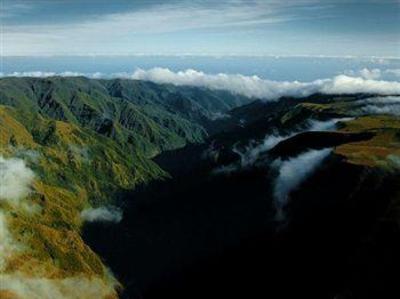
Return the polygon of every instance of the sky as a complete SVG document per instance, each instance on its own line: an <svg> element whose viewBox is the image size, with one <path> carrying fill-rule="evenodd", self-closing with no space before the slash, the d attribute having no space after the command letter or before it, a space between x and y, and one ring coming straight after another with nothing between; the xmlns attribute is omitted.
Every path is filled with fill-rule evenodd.
<svg viewBox="0 0 400 299"><path fill-rule="evenodd" d="M80 0L0 0L1 42L1 56L12 56L78 55L82 56L107 55L240 55L255 56L270 55L293 56L313 56L400 57L400 1L370 0L359 1L323 0L272 1L238 0L175 1Z"/></svg>

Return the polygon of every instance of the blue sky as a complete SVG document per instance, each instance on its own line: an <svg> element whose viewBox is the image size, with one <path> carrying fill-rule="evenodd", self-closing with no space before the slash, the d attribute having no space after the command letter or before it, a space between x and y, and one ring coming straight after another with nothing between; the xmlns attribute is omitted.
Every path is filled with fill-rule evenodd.
<svg viewBox="0 0 400 299"><path fill-rule="evenodd" d="M358 56L400 57L400 1L340 1L319 1L315 0L279 1L242 1L238 0L224 1L154 1L58 0L0 0L1 8L1 54L5 56L22 55L30 56L49 55L178 55L186 54L201 55L261 55Z"/></svg>

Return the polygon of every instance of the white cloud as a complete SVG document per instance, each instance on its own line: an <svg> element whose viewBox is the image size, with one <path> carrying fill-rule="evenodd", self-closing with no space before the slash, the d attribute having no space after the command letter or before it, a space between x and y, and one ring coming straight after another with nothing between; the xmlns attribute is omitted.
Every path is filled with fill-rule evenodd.
<svg viewBox="0 0 400 299"><path fill-rule="evenodd" d="M39 277L35 277L17 272L17 273L0 274L0 293L3 290L15 295L10 298L31 299L77 299L81 298L90 299L96 299L117 298L116 292L114 288L116 284L112 277L107 279L110 281L106 281L98 277L88 277L80 275L59 279L54 279Z"/></svg>
<svg viewBox="0 0 400 299"><path fill-rule="evenodd" d="M331 152L331 149L325 149L321 150L311 150L289 160L281 162L274 162L279 165L279 171L278 176L276 179L273 191L274 200L277 211L277 219L281 221L284 217L284 208L288 202L290 193L294 190L309 177L322 162Z"/></svg>
<svg viewBox="0 0 400 299"><path fill-rule="evenodd" d="M16 147L9 145L9 149L12 150L14 156L17 158L24 159L22 160L31 162L35 163L38 162L39 159L41 155L40 152L34 150L28 149L26 149L22 147Z"/></svg>
<svg viewBox="0 0 400 299"><path fill-rule="evenodd" d="M0 209L0 273L6 267L7 261L12 255L13 254L15 254L20 247L13 239L9 230L8 227L6 214L2 211Z"/></svg>
<svg viewBox="0 0 400 299"><path fill-rule="evenodd" d="M63 34L65 30L79 30L81 34L98 33L109 34L113 33L119 35L122 33L154 33L178 31L192 29L238 26L281 22L293 18L293 16L283 16L285 12L280 10L284 5L277 3L268 3L264 1L258 1L250 4L243 2L238 2L232 5L216 4L212 6L205 6L200 3L188 5L184 3L151 5L147 8L119 13L112 13L100 15L96 18L78 20L77 22L67 25L50 25L50 29ZM27 32L33 31L37 31L45 33L45 28L49 28L49 24L44 25L18 26L22 29L27 29ZM11 28L6 28L8 29L12 32Z"/></svg>
<svg viewBox="0 0 400 299"><path fill-rule="evenodd" d="M32 170L26 166L24 160L17 158L5 158L0 155L0 201L6 201L15 206L28 211L35 211L33 207L20 203L20 200L29 194L31 190L31 185L34 179L34 174ZM6 211L0 210L0 273L6 266L9 258L14 254L21 249L21 245L13 238L9 230ZM31 152L27 152L27 155L31 155L33 151Z"/></svg>
<svg viewBox="0 0 400 299"><path fill-rule="evenodd" d="M99 72L91 73L74 72L68 71L56 73L58 72L30 71L22 72L2 73L0 71L0 77L25 77L44 78L57 76L62 77L79 77L81 76L94 79L121 78L126 78L126 79L130 78L131 74L127 73L117 73L107 74Z"/></svg>
<svg viewBox="0 0 400 299"><path fill-rule="evenodd" d="M13 295L9 298L32 299L72 299L85 298L89 299L106 298L112 298L116 297L116 290L117 282L111 272L107 271L105 278L93 276L89 277L81 275L74 276L61 279L51 279L40 276L36 277L34 271L28 275L18 272L7 271L5 274L4 271L10 258L19 252L24 249L23 245L18 243L12 236L8 227L6 214L0 210L0 298L3 290Z"/></svg>
<svg viewBox="0 0 400 299"><path fill-rule="evenodd" d="M25 162L22 159L10 158L7 159L0 155L0 200L18 201L24 197L28 195L31 190L30 188L34 178L34 174L32 170L26 166Z"/></svg>
<svg viewBox="0 0 400 299"><path fill-rule="evenodd" d="M264 80L257 76L246 76L238 74L227 74L223 73L215 74L208 74L191 69L175 72L165 68L155 68L148 70L137 69L130 78L151 81L158 83L168 83L176 85L185 85L203 87L218 90L227 90L234 93L251 97L261 98L276 99L283 95L307 95L318 91L315 85L308 83L302 83L297 81L289 82L283 82Z"/></svg>
<svg viewBox="0 0 400 299"><path fill-rule="evenodd" d="M365 79L357 77L351 77L343 75L339 75L330 80L325 81L323 85L320 89L320 92L328 94L339 94L362 93L366 93L386 95L395 95L400 94L400 82Z"/></svg>
<svg viewBox="0 0 400 299"><path fill-rule="evenodd" d="M367 68L363 68L363 69L356 71L352 70L348 70L344 71L344 74L350 76L360 76L365 79L375 80L380 79L393 79L393 77L400 77L400 69L380 69L376 68L372 69Z"/></svg>
<svg viewBox="0 0 400 299"><path fill-rule="evenodd" d="M104 43L105 39L115 48L118 43L119 50L124 45L136 46L130 42L135 36L146 35L212 28L232 27L237 28L286 22L298 18L294 11L288 12L289 7L297 7L316 2L315 6L320 7L316 1L250 1L231 1L218 3L216 2L211 5L203 4L199 2L185 2L179 3L168 3L153 5L148 5L142 9L117 13L100 14L94 17L86 18L81 18L69 23L48 22L39 24L4 25L3 30L4 50L6 55L29 55L33 53L65 53L77 52L82 53L83 48L90 51L98 51L108 46Z"/></svg>
<svg viewBox="0 0 400 299"><path fill-rule="evenodd" d="M381 76L381 70L379 69L369 69L365 68L361 70L360 69L360 73L363 78L368 79L379 79Z"/></svg>
<svg viewBox="0 0 400 299"><path fill-rule="evenodd" d="M85 76L92 77L92 74L87 74L76 72L68 72L70 71L64 72L59 73L53 72L31 71L29 72L14 72L6 74L0 73L0 77L27 77L44 78L56 76L67 77Z"/></svg>
<svg viewBox="0 0 400 299"><path fill-rule="evenodd" d="M338 94L367 93L385 95L396 95L400 94L400 82L396 81L388 81L368 79L344 75L340 75L330 79L322 79L309 82L291 81L277 81L262 79L257 76L246 76L239 74L228 74L224 73L214 74L207 74L203 72L191 69L175 72L172 71L167 68L153 68L148 70L138 69L132 73L116 73L112 74L92 73L66 72L59 73L47 72L16 72L8 74L2 74L0 77L24 77L28 76L35 77L43 77L60 76L64 77L85 76L91 78L117 78L132 79L150 81L161 84L172 84L178 86L191 86L204 87L215 90L226 90L236 94L268 100L276 100L283 96L304 97L315 93Z"/></svg>
<svg viewBox="0 0 400 299"><path fill-rule="evenodd" d="M291 137L296 134L292 134L285 136L275 134L271 135L267 135L261 143L253 146L252 142L242 150L235 148L231 149L240 156L240 167L242 168L247 167L253 165L260 155L261 154L269 150L282 141ZM236 171L238 168L236 166ZM231 168L226 168L229 169Z"/></svg>
<svg viewBox="0 0 400 299"><path fill-rule="evenodd" d="M352 110L354 115L366 115L383 114L396 115L400 115L400 96L387 96L385 97L376 97L368 98L356 101L355 104L360 106Z"/></svg>
<svg viewBox="0 0 400 299"><path fill-rule="evenodd" d="M266 152L276 146L280 142L290 138L299 133L306 131L328 131L335 130L338 123L342 121L345 122L354 118L336 118L328 120L322 121L312 119L307 122L308 127L305 129L295 131L290 134L286 135L279 135L277 134L267 135L260 144L253 145L254 142L252 142L242 150L233 147L233 151L239 155L241 160L241 167L247 167L252 165L258 158L262 153Z"/></svg>
<svg viewBox="0 0 400 299"><path fill-rule="evenodd" d="M218 169L213 170L213 174L229 174L243 168L249 167L253 165L260 156L261 154L266 152L273 148L279 143L292 137L302 132L319 131L332 131L337 129L337 124L341 122L345 122L355 119L351 117L344 118L335 118L322 121L311 119L306 122L307 127L305 128L296 130L289 134L285 135L274 134L265 136L261 143L257 143L253 140L250 141L249 144L242 149L235 147L231 150L240 156L240 165L235 164L231 164L217 168Z"/></svg>
<svg viewBox="0 0 400 299"><path fill-rule="evenodd" d="M309 120L309 128L306 130L309 131L328 131L335 130L339 122L344 122L349 121L353 119L354 118L335 118L323 121L315 120Z"/></svg>
<svg viewBox="0 0 400 299"><path fill-rule="evenodd" d="M122 219L122 215L123 217L122 211L118 208L110 206L106 207L104 207L92 208L84 209L81 213L81 217L84 221L93 222L120 222Z"/></svg>
<svg viewBox="0 0 400 299"><path fill-rule="evenodd" d="M379 114L398 115L396 116L400 115L400 105L388 105L382 106L372 105L368 105L361 108L361 114Z"/></svg>
<svg viewBox="0 0 400 299"><path fill-rule="evenodd" d="M382 94L383 95L400 94L400 82L380 81L342 75L337 76L331 79L316 80L311 82L287 81L275 81L262 79L257 76L245 76L238 74L226 74L222 73L216 74L206 74L202 72L190 69L183 71L174 72L165 68L155 68L148 70L137 69L130 78L151 81L157 83L168 83L176 85L186 85L204 87L217 90L227 90L237 94L248 96L248 97L261 98L269 100L275 100L283 96L290 96L299 97L308 96L318 92L328 94L370 93Z"/></svg>
<svg viewBox="0 0 400 299"><path fill-rule="evenodd" d="M387 105L400 104L400 96L387 96L383 97L373 97L360 100L356 101L356 104L366 104L383 105Z"/></svg>
<svg viewBox="0 0 400 299"><path fill-rule="evenodd" d="M96 276L88 277L83 275L79 275L58 279L51 279L43 277L36 277L34 272L27 274L9 271L5 274L4 271L10 258L20 251L24 249L23 245L18 243L12 236L8 226L7 215L0 209L0 298L3 290L13 295L9 298L34 299L74 299L78 298L87 299L110 298L116 297L116 290L117 282L111 272L106 272L106 278Z"/></svg>

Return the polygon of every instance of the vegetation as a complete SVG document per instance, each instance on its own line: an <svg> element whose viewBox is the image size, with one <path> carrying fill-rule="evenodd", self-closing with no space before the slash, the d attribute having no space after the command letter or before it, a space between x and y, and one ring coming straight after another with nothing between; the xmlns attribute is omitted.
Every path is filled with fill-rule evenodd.
<svg viewBox="0 0 400 299"><path fill-rule="evenodd" d="M7 158L22 158L35 175L31 193L17 205L12 202L0 200L0 211L7 215L7 223L17 248L8 259L2 274L22 273L27 276L54 279L61 279L74 276L99 277L105 281L109 281L109 274L100 258L81 239L82 220L79 213L86 208L111 204L118 205L119 194L133 190L136 186L167 178L173 173L168 173L152 160L157 154L191 145L179 153L189 153L187 161L199 164L204 167L205 162L197 151L210 147L215 158L210 167L234 161L238 156L232 149L240 144L249 144L250 140L262 140L266 134L276 134L286 135L305 128L310 119L325 120L340 117L354 117L354 119L339 124L338 132L332 133L323 132L299 134L276 146L275 152L285 152L288 156L312 148L321 148L335 146L334 153L347 165L393 173L400 165L400 120L396 117L387 115L371 116L355 116L354 111L361 96L330 96L316 95L303 99L284 98L274 103L252 102L248 99L225 92L188 87L178 87L131 80L91 80L82 77L72 78L53 77L44 79L32 78L0 78L0 156ZM181 156L164 154L172 164L182 163ZM214 120L220 114L229 114L225 118Z"/></svg>
<svg viewBox="0 0 400 299"><path fill-rule="evenodd" d="M398 166L394 157L400 157L400 119L393 116L386 116L369 116L361 117L349 122L343 123L342 126L341 131L350 132L372 132L376 135L372 139L365 141L341 145L336 149L336 153L345 156L349 162L361 165L367 165L372 167L377 166L387 169L393 168L397 168Z"/></svg>
<svg viewBox="0 0 400 299"><path fill-rule="evenodd" d="M18 248L8 260L3 273L22 273L30 277L57 279L79 275L102 277L106 281L108 273L99 257L84 243L80 235L82 223L80 212L86 207L117 203L118 194L137 186L169 175L149 159L162 151L181 147L187 143L200 142L208 135L202 125L217 112L221 113L245 101L246 99L219 92L214 94L207 90L187 88L179 89L172 86L160 86L150 83L127 80L91 80L84 78L53 78L45 79L25 78L5 78L0 80L0 154L6 158L16 157L23 159L36 174L31 193L23 201L23 206L17 206L7 201L0 201L0 208L8 214L8 225Z"/></svg>

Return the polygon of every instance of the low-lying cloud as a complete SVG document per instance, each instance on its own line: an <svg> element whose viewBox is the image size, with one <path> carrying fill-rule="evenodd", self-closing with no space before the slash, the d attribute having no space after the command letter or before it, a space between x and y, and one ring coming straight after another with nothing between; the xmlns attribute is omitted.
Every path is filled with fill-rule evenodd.
<svg viewBox="0 0 400 299"><path fill-rule="evenodd" d="M355 118L349 117L342 118L336 118L325 120L319 120L311 119L307 121L307 127L304 129L300 129L296 130L289 134L284 135L274 134L268 135L264 138L262 142L258 144L254 144L254 142L250 142L250 144L243 149L233 148L233 151L240 156L240 163L242 168L250 166L255 162L262 153L266 152L271 149L279 143L299 133L307 131L332 131L338 128L337 127L338 123L350 121ZM227 170L235 170L231 167L225 168L223 169Z"/></svg>
<svg viewBox="0 0 400 299"><path fill-rule="evenodd" d="M17 243L13 239L8 227L7 218L6 214L2 211L0 209L0 272L3 271L6 266L7 262L8 259L17 251L19 247Z"/></svg>
<svg viewBox="0 0 400 299"><path fill-rule="evenodd" d="M381 114L396 115L400 115L400 96L388 96L386 97L377 97L369 98L357 101L356 104L360 106L354 110L354 115L372 115Z"/></svg>
<svg viewBox="0 0 400 299"><path fill-rule="evenodd" d="M279 168L278 173L273 190L273 195L277 213L276 218L281 221L284 217L284 209L288 202L290 193L294 190L310 176L322 162L331 152L331 149L324 149L320 150L311 150L291 159L282 162L280 161L274 162Z"/></svg>
<svg viewBox="0 0 400 299"><path fill-rule="evenodd" d="M81 216L82 220L89 222L115 222L117 223L121 221L123 216L122 210L116 207L110 206L104 207L106 206L102 207L84 209L81 213Z"/></svg>
<svg viewBox="0 0 400 299"><path fill-rule="evenodd" d="M304 97L318 92L328 94L370 93L383 94L383 95L400 94L400 82L384 81L380 81L358 77L353 77L344 75L340 75L330 79L316 80L311 82L287 81L275 81L262 79L257 76L246 76L238 74L226 74L222 73L216 74L206 74L202 72L190 69L184 71L174 72L166 68L155 68L148 70L137 69L131 77L135 79L150 81L157 83L167 83L177 85L185 85L203 87L218 90L227 90L233 93L250 97L271 100L275 100L283 96Z"/></svg>
<svg viewBox="0 0 400 299"><path fill-rule="evenodd" d="M307 131L329 131L337 129L337 126L339 122L344 122L352 120L354 118L347 117L345 118L335 118L327 120L322 121L318 120L309 120L309 127Z"/></svg>
<svg viewBox="0 0 400 299"><path fill-rule="evenodd" d="M69 71L61 72L52 72L32 71L25 72L14 72L5 74L0 72L0 77L19 77L17 78L24 77L45 78L57 76L60 77L85 77L93 79L100 79L123 78L128 78L130 74L126 73L119 73L107 74L99 72L90 73L74 72Z"/></svg>
<svg viewBox="0 0 400 299"><path fill-rule="evenodd" d="M373 97L360 100L356 101L356 104L377 104L382 105L389 104L400 104L400 96L387 96L383 97Z"/></svg>
<svg viewBox="0 0 400 299"><path fill-rule="evenodd" d="M19 208L27 208L27 206L23 205L20 200L27 196L31 191L31 185L34 179L34 174L32 170L26 166L24 160L17 158L5 158L0 155L0 201L5 201ZM6 266L8 259L20 249L18 242L13 238L9 229L7 215L6 211L0 210L0 273Z"/></svg>
<svg viewBox="0 0 400 299"><path fill-rule="evenodd" d="M375 114L379 114L398 115L396 116L400 115L400 105L388 105L382 106L372 105L369 105L362 107L360 110L362 114L369 114L367 115Z"/></svg>
<svg viewBox="0 0 400 299"><path fill-rule="evenodd" d="M294 134L284 136L276 134L267 135L261 143L256 145L251 144L247 146L242 150L237 148L233 148L233 152L234 152L240 156L240 165L242 168L250 166L256 161L261 154L271 149L280 142L294 135Z"/></svg>
<svg viewBox="0 0 400 299"><path fill-rule="evenodd" d="M30 168L26 166L24 160L16 158L5 158L2 156L0 156L0 200L18 201L29 194L31 190L31 185L34 179L34 173Z"/></svg>
<svg viewBox="0 0 400 299"><path fill-rule="evenodd" d="M343 73L350 76L360 76L365 79L374 79L372 80L381 79L393 79L400 78L400 69L386 69L382 70L378 68L371 69L367 68L363 68L363 69L356 71L352 70L348 70Z"/></svg>
<svg viewBox="0 0 400 299"><path fill-rule="evenodd" d="M0 299L3 293L11 295L4 298L36 299L75 299L80 298L95 299L118 298L115 289L115 282L111 281L105 281L98 277L86 277L82 275L78 275L70 277L55 279L28 276L18 272L14 273L0 274Z"/></svg>
<svg viewBox="0 0 400 299"><path fill-rule="evenodd" d="M161 68L157 67L148 70L138 69L132 73L121 73L109 74L95 73L89 74L70 72L59 73L37 72L27 72L7 74L2 74L2 77L11 76L19 77L30 76L37 77L64 76L85 76L91 78L120 78L142 80L149 81L161 84L172 84L178 86L190 86L203 87L215 90L225 90L240 95L267 100L276 100L283 96L302 97L308 96L315 93L338 94L367 93L385 95L396 95L400 94L400 82L396 81L392 81L376 80L377 75L361 76L339 75L330 79L322 79L309 82L291 81L276 81L264 79L257 76L246 76L239 74L228 74L224 73L214 74L207 74L203 72L191 69L175 72L167 68Z"/></svg>
<svg viewBox="0 0 400 299"><path fill-rule="evenodd" d="M240 163L234 163L216 168L211 172L214 174L229 174L252 166L262 154L267 152L281 142L303 132L318 131L335 131L339 122L345 122L355 119L352 117L344 117L342 118L335 118L321 121L321 120L312 119L306 120L306 128L299 128L285 135L280 135L277 133L266 135L264 139L261 142L257 143L253 140L250 141L248 145L242 148L233 147L232 151L240 156Z"/></svg>

